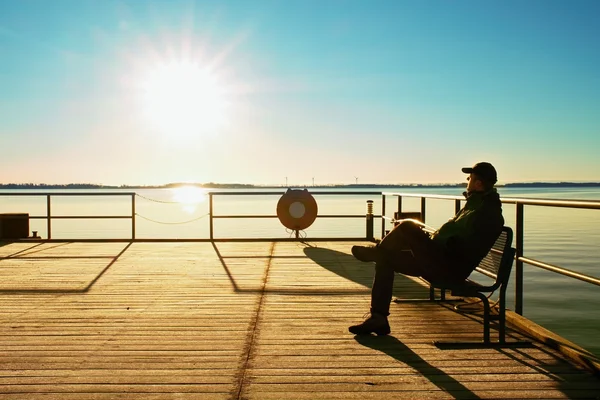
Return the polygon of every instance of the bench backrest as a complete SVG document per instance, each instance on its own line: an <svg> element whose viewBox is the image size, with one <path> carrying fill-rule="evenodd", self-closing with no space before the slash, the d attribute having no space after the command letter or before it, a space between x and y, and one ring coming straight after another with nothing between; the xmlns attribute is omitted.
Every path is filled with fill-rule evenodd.
<svg viewBox="0 0 600 400"><path fill-rule="evenodd" d="M484 257L475 270L495 280L494 287L497 287L508 282L514 258L515 250L511 247L513 238L513 232L511 228L505 226L489 253Z"/></svg>

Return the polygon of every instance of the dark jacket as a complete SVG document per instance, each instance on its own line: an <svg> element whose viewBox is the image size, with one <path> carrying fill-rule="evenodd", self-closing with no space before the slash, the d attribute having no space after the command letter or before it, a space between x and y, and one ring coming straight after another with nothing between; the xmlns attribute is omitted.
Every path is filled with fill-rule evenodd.
<svg viewBox="0 0 600 400"><path fill-rule="evenodd" d="M456 266L457 278L466 279L489 251L500 234L504 223L500 199L496 189L492 189L486 193L480 192L464 193L466 200L465 206L451 219L432 234L431 238L445 249L446 253L452 264Z"/></svg>

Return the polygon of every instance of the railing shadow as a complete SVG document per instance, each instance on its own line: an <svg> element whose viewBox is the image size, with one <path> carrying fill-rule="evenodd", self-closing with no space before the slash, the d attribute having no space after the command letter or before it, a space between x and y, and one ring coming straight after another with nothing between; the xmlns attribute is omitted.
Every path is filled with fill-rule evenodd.
<svg viewBox="0 0 600 400"><path fill-rule="evenodd" d="M7 256L4 256L0 257L0 260L9 258L17 256L17 255L28 251L38 247L44 244L42 243L37 243L28 248L20 250ZM12 243L10 242L0 242L0 247L10 244Z"/></svg>
<svg viewBox="0 0 600 400"><path fill-rule="evenodd" d="M403 363L414 369L418 373L429 380L433 384L442 390L455 398L468 399L479 399L481 398L458 381L447 374L442 370L430 364L406 345L396 338L392 336L387 336L381 337L369 335L359 335L354 337L358 343L362 345L384 353L398 361Z"/></svg>
<svg viewBox="0 0 600 400"><path fill-rule="evenodd" d="M239 292L240 290L226 262L224 257L221 253L215 242L211 242L211 243L217 256L219 259L223 268L227 275L232 285L234 292Z"/></svg>
<svg viewBox="0 0 600 400"><path fill-rule="evenodd" d="M43 293L87 293L95 284L129 248L134 242L129 242L116 256L112 257L109 263L91 280L87 286L79 289L21 289L0 289L0 293L5 294ZM59 256L57 257L46 257L49 259L82 259L103 258L107 257L83 256ZM28 250L26 249L9 256L0 258L0 261L8 259L18 259L22 258L27 259L39 259L41 258L27 257L18 257L18 255L23 253ZM38 245L29 248L31 249L38 246ZM62 245L66 245L69 243L61 244Z"/></svg>
<svg viewBox="0 0 600 400"><path fill-rule="evenodd" d="M550 359L543 361L528 352L518 349L504 350L506 349L498 349L498 351L508 358L527 366L537 373L552 379L557 382L557 388L569 398L582 398L582 390L584 387L590 392L600 393L600 375L591 373L587 376L581 374L581 371L571 364L565 364L565 359L541 346L537 346L537 350ZM583 396L587 395L584 391ZM600 399L600 396L595 397Z"/></svg>
<svg viewBox="0 0 600 400"><path fill-rule="evenodd" d="M34 245L25 249L23 249L8 255L9 256L0 257L0 261L12 258L20 257L25 255L29 256L29 255L46 251L59 247L66 246L70 244L69 242L56 244L53 246L48 246L40 248L44 243L43 242Z"/></svg>

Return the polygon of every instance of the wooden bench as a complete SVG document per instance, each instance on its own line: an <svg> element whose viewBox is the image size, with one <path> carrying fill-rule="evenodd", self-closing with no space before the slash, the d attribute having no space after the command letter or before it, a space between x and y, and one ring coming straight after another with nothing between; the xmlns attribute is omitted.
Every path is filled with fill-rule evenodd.
<svg viewBox="0 0 600 400"><path fill-rule="evenodd" d="M476 272L489 278L491 283L481 283L476 281L473 274L461 284L453 284L441 282L428 282L430 286L430 300L436 301L435 288L440 290L440 301L445 301L445 291L450 291L452 296L478 298L483 306L483 342L445 342L437 341L433 343L440 347L496 347L529 345L529 342L506 342L506 291L514 259L515 250L512 246L513 233L511 227L503 227L502 231L489 253L485 256L476 268ZM492 313L492 308L489 301L489 297L494 291L499 291L498 308L496 313ZM490 340L490 321L498 321L498 342Z"/></svg>

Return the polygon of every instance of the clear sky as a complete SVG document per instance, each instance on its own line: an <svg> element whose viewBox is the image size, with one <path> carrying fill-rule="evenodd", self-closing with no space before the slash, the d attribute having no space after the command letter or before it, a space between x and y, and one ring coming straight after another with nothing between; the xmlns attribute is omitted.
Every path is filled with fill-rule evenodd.
<svg viewBox="0 0 600 400"><path fill-rule="evenodd" d="M459 168L480 161L491 161L498 169L500 183L530 181L600 181L600 0L569 0L411 0L150 1L138 0L0 0L0 183L31 183L164 184L172 182L207 182L306 185L333 183L456 183L465 179Z"/></svg>

